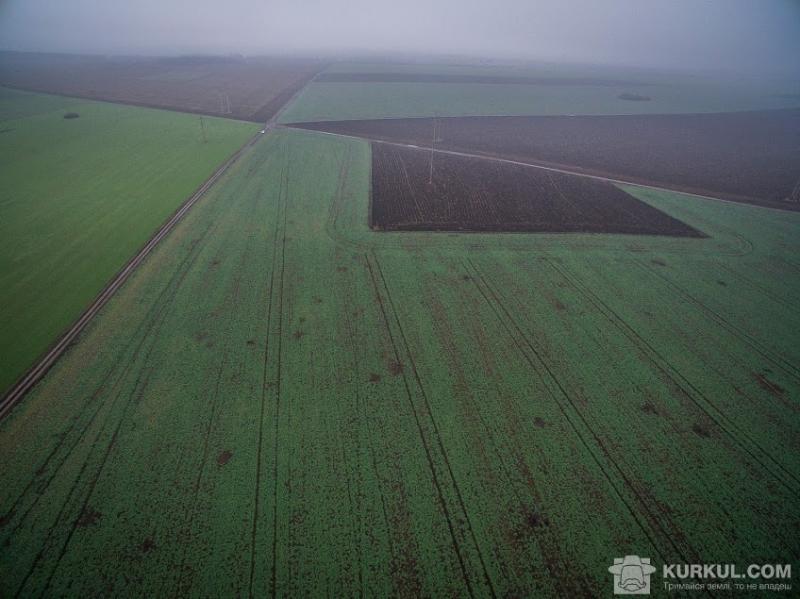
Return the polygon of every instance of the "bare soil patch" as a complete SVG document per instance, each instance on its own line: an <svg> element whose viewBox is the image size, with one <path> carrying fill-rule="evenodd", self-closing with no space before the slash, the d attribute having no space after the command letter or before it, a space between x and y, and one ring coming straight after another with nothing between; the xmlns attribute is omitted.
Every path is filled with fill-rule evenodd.
<svg viewBox="0 0 800 599"><path fill-rule="evenodd" d="M559 232L617 233L702 237L702 233L642 202L612 184L583 177L552 172L546 170L477 158L440 154L434 156L432 178L430 168L430 151L376 142L372 144L372 195L371 226L380 230Z"/></svg>

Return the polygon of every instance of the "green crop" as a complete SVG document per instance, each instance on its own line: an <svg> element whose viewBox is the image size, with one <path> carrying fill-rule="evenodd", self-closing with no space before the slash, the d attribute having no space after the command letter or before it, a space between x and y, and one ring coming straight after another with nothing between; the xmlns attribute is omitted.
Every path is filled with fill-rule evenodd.
<svg viewBox="0 0 800 599"><path fill-rule="evenodd" d="M2 551L0 561L1 594L230 595L610 596L612 559L635 553L661 563L755 563L793 560L797 554L800 478L796 400L800 388L798 323L800 215L630 186L627 191L710 235L704 240L619 235L379 233L368 230L369 146L366 142L294 130L273 131L246 153L161 244L35 390L0 424Z"/></svg>
<svg viewBox="0 0 800 599"><path fill-rule="evenodd" d="M258 130L255 124L203 117L204 133L198 116L0 89L0 306L0 394L7 389L57 338L178 206L235 150ZM78 118L64 119L65 113L78 113Z"/></svg>
<svg viewBox="0 0 800 599"><path fill-rule="evenodd" d="M590 115L691 113L794 108L799 106L797 81L762 81L745 85L740 81L684 76L667 73L611 68L604 70L545 66L510 69L480 67L417 65L365 65L341 63L332 66L328 72L441 74L448 75L476 75L544 77L550 79L590 78L615 80L616 85L490 84L477 83L361 82L311 82L280 118L285 123L333 120L449 116L561 115L578 114ZM623 93L646 96L650 101L627 101L620 98Z"/></svg>

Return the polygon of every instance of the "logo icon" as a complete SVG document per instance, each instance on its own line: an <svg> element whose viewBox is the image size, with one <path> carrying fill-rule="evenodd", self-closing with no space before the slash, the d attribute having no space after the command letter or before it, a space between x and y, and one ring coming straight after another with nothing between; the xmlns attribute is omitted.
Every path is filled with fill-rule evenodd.
<svg viewBox="0 0 800 599"><path fill-rule="evenodd" d="M650 558L641 558L634 555L630 555L623 558L615 558L613 565L608 568L609 572L614 575L614 595L650 595L650 575L655 572L656 568L650 564Z"/></svg>

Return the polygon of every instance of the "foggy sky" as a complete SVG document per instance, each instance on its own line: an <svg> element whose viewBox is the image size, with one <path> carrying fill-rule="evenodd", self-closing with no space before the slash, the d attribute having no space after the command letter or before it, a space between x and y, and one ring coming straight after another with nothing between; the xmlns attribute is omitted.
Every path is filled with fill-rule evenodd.
<svg viewBox="0 0 800 599"><path fill-rule="evenodd" d="M358 52L452 54L491 58L510 58L591 63L630 64L655 67L780 72L800 77L800 0L494 0L192 0L0 0L0 49L108 54L269 53L341 54Z"/></svg>

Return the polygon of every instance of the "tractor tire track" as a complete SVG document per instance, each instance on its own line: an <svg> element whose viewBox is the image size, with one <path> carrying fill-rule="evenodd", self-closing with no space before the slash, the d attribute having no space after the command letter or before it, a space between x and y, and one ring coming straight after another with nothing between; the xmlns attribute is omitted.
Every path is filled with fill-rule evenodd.
<svg viewBox="0 0 800 599"><path fill-rule="evenodd" d="M259 416L259 430L257 446L253 516L251 526L251 548L248 597L260 596L254 592L256 552L258 537L259 520L261 516L262 479L264 440L264 422L268 392L273 383L270 379L270 359L273 354L273 344L272 333L273 313L278 309L278 318L281 318L282 304L275 308L274 301L277 286L278 295L282 297L282 284L285 262L285 244L287 197L284 182L288 168L288 164L283 167L280 177L281 183L278 195L279 207L274 226L267 312L266 334L262 376L262 386ZM278 266L279 247L282 248L281 269L279 276L279 283L276 284L276 273ZM277 474L277 453L274 453L275 465L273 469L273 475ZM277 441L278 411L275 423L275 444ZM279 408L280 389L278 384L276 410ZM275 565L274 560L271 585L274 585ZM280 334L277 341L280 354ZM277 494L277 481L273 490Z"/></svg>
<svg viewBox="0 0 800 599"><path fill-rule="evenodd" d="M764 346L752 336L731 323L720 314L667 277L646 264L639 261L633 261L636 265L665 283L682 297L698 308L708 317L748 345L764 359L771 363L796 381L800 383L800 369L793 364L774 354L772 350Z"/></svg>
<svg viewBox="0 0 800 599"><path fill-rule="evenodd" d="M545 382L549 380L555 391L551 395L562 414L617 496L654 549L660 556L663 561L669 561L661 551L662 544L656 543L649 527L645 525L619 485L608 471L603 462L593 449L589 441L570 415L571 411L591 437L595 446L599 449L628 490L632 493L637 505L650 523L667 545L671 546L676 555L687 564L691 561L663 526L661 520L650 510L648 502L640 494L624 470L612 456L547 363L502 302L499 296L471 259L467 258L466 264L483 286L475 284L484 299L493 311L496 317L531 367ZM556 398L560 395L565 399L571 410ZM687 547L694 559L698 554L692 547Z"/></svg>
<svg viewBox="0 0 800 599"><path fill-rule="evenodd" d="M400 334L400 338L413 371L415 381L423 400L438 448L444 462L469 534L476 553L481 565L484 581L492 597L496 597L496 593L490 577L464 502L463 497L457 483L438 428L429 399L426 394L402 326L377 257L373 252L373 260L397 328ZM452 527L452 522L444 502L444 496L435 471L431 452L424 434L416 408L413 404L411 390L404 372L403 375L409 400L412 406L421 438L425 446L431 471L434 477L442 506L445 512L448 525ZM376 290L376 294L380 295L376 278L371 265L369 269ZM397 346L393 338L392 342L398 362L402 364L401 357L397 351ZM381 309L386 316L385 307L381 300ZM459 558L462 562L463 568L463 560L459 553ZM451 535L455 531L451 527ZM470 584L469 591L473 592ZM387 329L390 324L387 320ZM468 577L465 581L469 584Z"/></svg>
<svg viewBox="0 0 800 599"><path fill-rule="evenodd" d="M282 353L284 302L284 288L286 259L286 240L288 207L289 201L288 189L290 161L290 153L286 147L286 166L283 173L281 188L284 200L283 205L283 214L281 252L281 265L278 296L279 301L278 312L276 384L275 382L276 402L274 452L275 457L273 472L273 524L272 557L271 596L276 598L277 594L278 506L279 490L279 467L278 460L280 448L280 437L281 395Z"/></svg>
<svg viewBox="0 0 800 599"><path fill-rule="evenodd" d="M139 361L140 352L144 352L142 362L146 363L152 352L155 332L163 323L174 301L175 293L198 258L200 242L211 231L216 229L216 225L209 225L200 238L193 242L190 252L185 256L176 272L155 301L149 311L152 316L132 356L117 379L112 390L120 384L132 369L133 365ZM79 518L86 509L113 447L134 397L144 391L139 380L125 402L116 426L97 469L88 484L88 492L64 542L52 569L41 594L45 594L77 528ZM77 495L81 479L89 467L92 452L89 452L55 520L43 542L41 547L15 595L19 596L44 556L60 522L71 505L73 496ZM121 401L119 394L114 400L93 444L94 449L113 416L115 406ZM149 347L144 349L149 341Z"/></svg>
<svg viewBox="0 0 800 599"><path fill-rule="evenodd" d="M110 379L116 374L123 360L136 339L144 339L151 331L153 321L163 308L163 299L170 290L174 290L174 286L171 281L157 297L138 326L135 333L128 340L126 349L118 353L111 366L103 376L102 380L95 388L90 397L79 409L67 430L61 435L61 439L50 452L41 465L37 468L37 472L43 472L49 469L50 463L63 447L69 435L80 426L84 429L75 438L70 446L63 452L61 460L55 465L45 483L37 489L37 493L33 503L25 512L9 535L13 535L20 527L29 513L37 504L58 474L61 468L73 451L84 438L107 402L101 401L87 422L81 424L81 416L101 393L107 391L106 387ZM8 521L19 504L37 482L36 477L32 477L4 517ZM129 360L108 392L113 392L130 369L130 364L135 360ZM208 228L191 244L190 255L194 251L195 247L208 233ZM140 340L136 347L140 348L142 341ZM139 349L134 349L135 356Z"/></svg>
<svg viewBox="0 0 800 599"><path fill-rule="evenodd" d="M730 419L655 348L594 292L578 282L575 277L567 273L565 267L556 265L554 261L546 260L545 262L612 323L619 331L647 356L652 365L667 378L672 381L681 392L686 397L717 426L729 436L729 438L777 481L791 492L796 493L800 487L800 480L783 466ZM786 476L799 487L794 488L786 481ZM764 457L759 458L753 448ZM771 468L763 458L772 464Z"/></svg>
<svg viewBox="0 0 800 599"><path fill-rule="evenodd" d="M452 545L459 563L460 569L470 597L474 597L475 593L464 560L460 546L455 533L455 529L434 464L430 446L423 430L419 415L413 401L411 389L405 372L401 372L408 402L415 421L422 445L426 455L428 465L437 494L437 498L448 528ZM376 275L369 255L365 253L364 258L371 280L376 300L378 302L382 317L389 339L396 363L401 363L401 356L394 337L387 311Z"/></svg>
<svg viewBox="0 0 800 599"><path fill-rule="evenodd" d="M792 302L780 297L776 294L749 276L746 275L724 263L717 261L716 266L727 273L732 277L759 291L763 296L780 305L791 314L793 314L800 298L794 298Z"/></svg>
<svg viewBox="0 0 800 599"><path fill-rule="evenodd" d="M210 402L210 409L203 439L203 448L201 461L193 488L193 495L192 506L185 520L184 528L188 530L197 513L198 507L201 483L207 468L209 452L209 442L213 425L219 411L220 401L219 397L223 371L227 365L228 352L224 350L216 378L213 396ZM178 572L179 576L176 585L175 596L184 596L189 593L189 588L183 589L183 581L186 574L186 558L188 551L188 543L184 543ZM235 310L236 302L234 301L233 309Z"/></svg>

